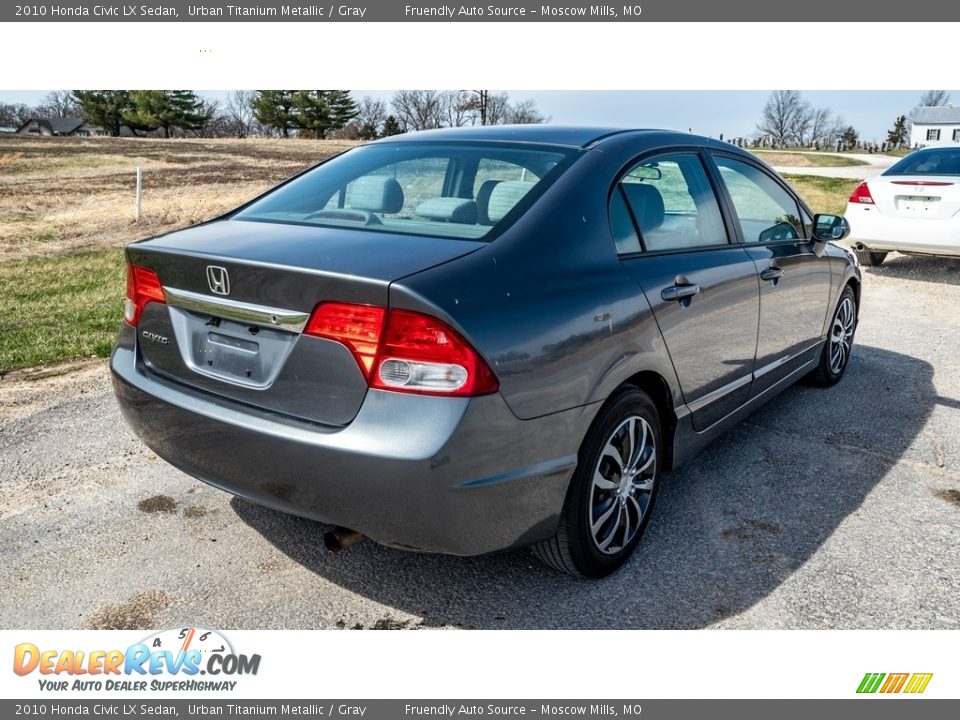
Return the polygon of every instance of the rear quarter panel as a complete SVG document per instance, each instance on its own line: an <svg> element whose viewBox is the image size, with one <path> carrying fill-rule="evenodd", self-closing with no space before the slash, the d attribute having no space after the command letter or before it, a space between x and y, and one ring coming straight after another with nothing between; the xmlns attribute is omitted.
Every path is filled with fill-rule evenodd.
<svg viewBox="0 0 960 720"><path fill-rule="evenodd" d="M490 364L500 381L503 396L514 413L524 420L604 400L619 385L640 371L657 372L669 385L675 406L681 404L677 380L651 310L638 284L623 268L615 251L608 220L608 193L612 179L633 152L628 144L615 153L589 149L510 230L481 250L446 265L399 280L390 287L390 305L438 314L463 332Z"/></svg>

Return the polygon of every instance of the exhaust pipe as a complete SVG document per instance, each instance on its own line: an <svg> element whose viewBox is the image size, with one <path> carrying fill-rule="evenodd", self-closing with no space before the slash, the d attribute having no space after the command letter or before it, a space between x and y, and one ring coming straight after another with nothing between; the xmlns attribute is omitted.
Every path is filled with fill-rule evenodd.
<svg viewBox="0 0 960 720"><path fill-rule="evenodd" d="M357 531L338 526L325 533L323 539L325 547L330 553L338 553L365 539L365 535Z"/></svg>

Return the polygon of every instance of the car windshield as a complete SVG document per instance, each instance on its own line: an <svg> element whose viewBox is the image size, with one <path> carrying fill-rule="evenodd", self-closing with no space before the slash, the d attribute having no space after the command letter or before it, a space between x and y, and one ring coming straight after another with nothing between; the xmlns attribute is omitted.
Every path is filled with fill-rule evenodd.
<svg viewBox="0 0 960 720"><path fill-rule="evenodd" d="M259 199L233 215L233 219L311 225L471 240L492 237L511 224L561 171L575 151L565 148L486 142L439 143L408 141L361 146L318 166Z"/></svg>
<svg viewBox="0 0 960 720"><path fill-rule="evenodd" d="M960 146L947 148L929 149L912 153L889 168L883 175L933 175L960 176Z"/></svg>

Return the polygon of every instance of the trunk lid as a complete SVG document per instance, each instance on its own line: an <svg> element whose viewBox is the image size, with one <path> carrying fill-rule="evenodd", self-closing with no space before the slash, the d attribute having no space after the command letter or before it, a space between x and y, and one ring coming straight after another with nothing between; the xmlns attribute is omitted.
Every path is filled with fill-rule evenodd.
<svg viewBox="0 0 960 720"><path fill-rule="evenodd" d="M468 254L485 245L481 242L226 219L127 246L128 261L156 272L165 291L167 304L149 303L137 327L140 356L148 370L200 390L266 410L331 426L345 426L356 416L368 387L352 353L339 342L301 334L312 311L320 302L333 301L386 306L390 282Z"/></svg>
<svg viewBox="0 0 960 720"><path fill-rule="evenodd" d="M923 175L919 176L892 175L872 178L868 181L869 190L879 212L885 215L923 219L944 219L949 218L960 212L960 178Z"/></svg>

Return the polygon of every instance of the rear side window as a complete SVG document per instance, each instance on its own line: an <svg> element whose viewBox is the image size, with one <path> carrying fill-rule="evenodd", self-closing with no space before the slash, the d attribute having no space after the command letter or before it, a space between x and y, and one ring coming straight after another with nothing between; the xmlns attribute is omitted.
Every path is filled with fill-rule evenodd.
<svg viewBox="0 0 960 720"><path fill-rule="evenodd" d="M715 160L737 215L744 242L755 243L805 238L805 229L800 217L800 209L795 199L769 175L750 164L727 157L717 156Z"/></svg>
<svg viewBox="0 0 960 720"><path fill-rule="evenodd" d="M937 175L960 176L960 147L955 148L939 148L920 151L907 156L896 163L882 174L886 176L895 175Z"/></svg>
<svg viewBox="0 0 960 720"><path fill-rule="evenodd" d="M363 146L342 155L310 171L265 196L235 214L233 219L359 229L383 232L437 236L453 239L482 239L495 227L502 229L511 222L571 163L576 152L571 149L490 142L437 143L400 142Z"/></svg>
<svg viewBox="0 0 960 720"><path fill-rule="evenodd" d="M728 244L728 240L717 201L698 154L689 153L659 156L644 160L629 170L623 177L611 199L610 213L611 227L619 253L636 252L638 243L628 230L624 212L638 231L643 250L651 252L677 250Z"/></svg>

